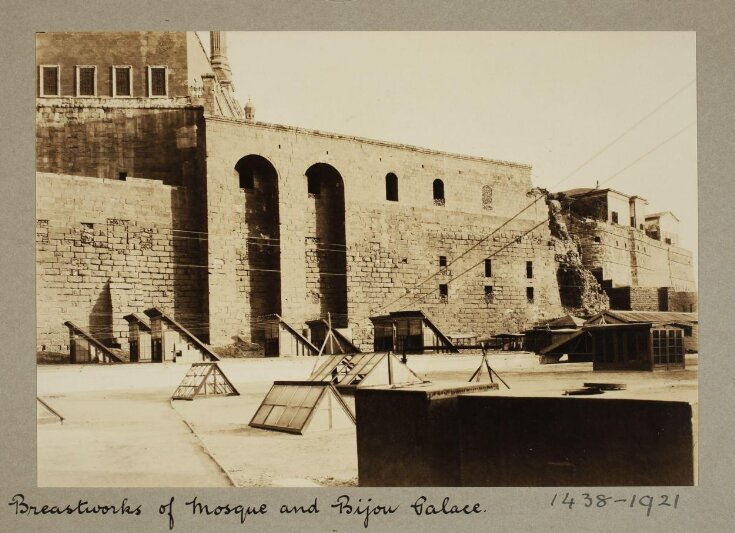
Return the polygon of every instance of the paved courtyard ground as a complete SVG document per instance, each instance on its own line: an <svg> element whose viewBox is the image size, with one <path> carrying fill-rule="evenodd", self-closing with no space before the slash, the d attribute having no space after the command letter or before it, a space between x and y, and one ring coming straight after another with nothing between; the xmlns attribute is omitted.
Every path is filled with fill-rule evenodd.
<svg viewBox="0 0 735 533"><path fill-rule="evenodd" d="M190 402L169 400L189 365L173 364L83 365L43 365L38 367L38 395L65 418L62 424L38 424L38 486L148 486L169 487L200 486L324 486L357 485L357 462L355 429L311 433L302 436L251 428L247 425L274 380L306 380L314 364L314 358L284 358L276 359L224 359L219 366L238 389L241 396L200 398ZM688 401L697 405L697 356L688 356L685 371L659 372L593 372L591 363L540 365L533 353L505 353L490 354L489 362L510 386L510 393L521 395L560 395L567 389L581 387L584 382L601 381L627 384L626 391L604 393L610 397L642 398ZM467 381L481 361L479 354L409 356L409 365L420 377L436 382ZM354 403L349 396L346 401L354 408Z"/></svg>

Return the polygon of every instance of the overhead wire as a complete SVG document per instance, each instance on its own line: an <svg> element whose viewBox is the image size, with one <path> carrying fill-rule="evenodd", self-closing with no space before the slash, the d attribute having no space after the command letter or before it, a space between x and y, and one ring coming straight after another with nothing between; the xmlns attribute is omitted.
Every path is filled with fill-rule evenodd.
<svg viewBox="0 0 735 533"><path fill-rule="evenodd" d="M379 308L374 312L379 312L408 297L412 298L411 302L400 310L423 300L434 292L426 293L417 300L410 294L438 275L446 272L448 267L457 262L508 225L544 197L544 192L538 191L539 195L531 202L491 232L484 236L427 278L409 288L406 293ZM553 189L570 178L592 161L613 146L639 125L650 117L694 83L694 79L683 86L586 160L552 186ZM601 185L610 181L694 125L697 121L692 121L682 128L638 157L622 168L599 183ZM343 253L347 251L347 245L343 243L325 243L320 241L316 246L306 245L307 251L312 250ZM452 276L448 283L456 280L480 265L487 259L495 256L518 241L521 237L515 237L500 248L456 276ZM181 240L186 239L200 241L207 240L211 235L207 232L171 228L170 232L186 233L196 235L203 235L203 237L188 237L181 235L170 235L170 237ZM272 242L280 242L280 238L264 237L245 237L249 245L281 248ZM214 265L175 264L171 268L212 268ZM265 269L249 268L237 270L241 272L257 271L268 272L281 272L281 269ZM529 230L521 233L523 238L548 221L548 216ZM336 273L320 272L316 275L347 276L347 273ZM146 233L163 233L157 228L145 229ZM208 322L201 322L202 328L208 328ZM347 318L347 314L342 314L341 318ZM338 316L333 312L330 316Z"/></svg>

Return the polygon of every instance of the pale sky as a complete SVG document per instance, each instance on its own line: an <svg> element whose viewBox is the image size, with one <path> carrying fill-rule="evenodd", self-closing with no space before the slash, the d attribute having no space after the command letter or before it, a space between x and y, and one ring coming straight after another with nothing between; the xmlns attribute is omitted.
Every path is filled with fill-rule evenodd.
<svg viewBox="0 0 735 533"><path fill-rule="evenodd" d="M243 105L250 96L256 108L256 120L411 144L435 149L532 164L534 185L559 190L596 185L631 165L602 186L648 199L648 213L671 209L680 219L680 244L697 254L697 189L696 100L696 74L695 32L228 32L228 52L236 93ZM558 186L552 187L682 88L681 92L615 144ZM638 158L679 132L675 137L636 163ZM199 32L208 50L208 32Z"/></svg>

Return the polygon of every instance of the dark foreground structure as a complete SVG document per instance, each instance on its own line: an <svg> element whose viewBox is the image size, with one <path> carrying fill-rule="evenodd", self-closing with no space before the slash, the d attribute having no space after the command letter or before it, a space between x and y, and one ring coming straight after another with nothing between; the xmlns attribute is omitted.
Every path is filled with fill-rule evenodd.
<svg viewBox="0 0 735 533"><path fill-rule="evenodd" d="M435 386L422 392L420 387L390 390L386 388L358 390L356 394L358 467L360 486L686 486L695 484L694 447L691 403L679 401L659 401L606 396L586 397L512 397L494 391L478 392L441 389Z"/></svg>

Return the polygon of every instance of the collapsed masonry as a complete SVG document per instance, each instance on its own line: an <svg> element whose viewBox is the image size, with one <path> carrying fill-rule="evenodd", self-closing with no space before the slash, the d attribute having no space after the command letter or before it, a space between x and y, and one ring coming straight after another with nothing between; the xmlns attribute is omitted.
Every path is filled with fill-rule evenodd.
<svg viewBox="0 0 735 533"><path fill-rule="evenodd" d="M554 193L547 193L547 204L549 212L549 227L554 245L560 299L565 311L573 315L589 316L608 309L610 304L608 296L590 270L583 265L578 242L569 232L562 214L561 204Z"/></svg>

